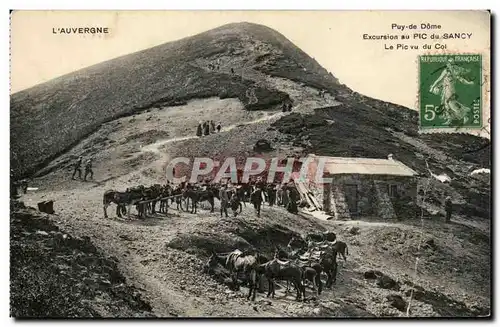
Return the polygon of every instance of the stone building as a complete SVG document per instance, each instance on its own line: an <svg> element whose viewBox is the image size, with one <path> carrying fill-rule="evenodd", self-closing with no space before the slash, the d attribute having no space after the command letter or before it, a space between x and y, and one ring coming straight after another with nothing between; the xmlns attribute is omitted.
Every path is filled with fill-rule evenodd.
<svg viewBox="0 0 500 327"><path fill-rule="evenodd" d="M306 182L311 190L315 190L319 200L323 206L322 210L339 219L349 219L361 216L370 217L380 217L385 219L402 218L415 214L417 194L418 173L389 155L388 159L351 158L335 157L322 157L310 155ZM329 178L331 182L327 183L320 183L315 176L321 176L325 179ZM317 170L322 168L319 164L319 158L324 158L325 162L322 173Z"/></svg>

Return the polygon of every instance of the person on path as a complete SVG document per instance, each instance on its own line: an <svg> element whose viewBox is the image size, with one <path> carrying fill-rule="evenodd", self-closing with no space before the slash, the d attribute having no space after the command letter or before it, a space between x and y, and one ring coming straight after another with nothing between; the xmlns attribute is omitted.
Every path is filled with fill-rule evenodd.
<svg viewBox="0 0 500 327"><path fill-rule="evenodd" d="M289 200L288 187L285 185L283 185L282 192L282 205L286 208L288 208Z"/></svg>
<svg viewBox="0 0 500 327"><path fill-rule="evenodd" d="M199 123L197 128L196 135L196 136L201 137L203 135L202 130L202 125L200 124Z"/></svg>
<svg viewBox="0 0 500 327"><path fill-rule="evenodd" d="M289 201L288 205L287 210L292 213L297 214L298 212L297 202L298 200L296 192L291 188L290 188L287 190Z"/></svg>
<svg viewBox="0 0 500 327"><path fill-rule="evenodd" d="M210 125L208 121L206 123L205 121L204 130L204 135L206 136L210 135Z"/></svg>
<svg viewBox="0 0 500 327"><path fill-rule="evenodd" d="M273 182L272 184L270 184L268 188L268 192L269 206L273 206L276 202L276 186Z"/></svg>
<svg viewBox="0 0 500 327"><path fill-rule="evenodd" d="M262 202L262 191L260 188L256 187L254 191L252 192L251 197L251 202L257 212L257 217L260 217Z"/></svg>
<svg viewBox="0 0 500 327"><path fill-rule="evenodd" d="M218 133L219 132L221 131L221 123L219 122L216 128Z"/></svg>
<svg viewBox="0 0 500 327"><path fill-rule="evenodd" d="M75 178L76 173L78 172L78 178L81 179L82 177L82 173L81 169L82 161L83 160L82 156L79 156L77 160L74 164L74 169L72 177L73 181Z"/></svg>
<svg viewBox="0 0 500 327"><path fill-rule="evenodd" d="M211 120L210 123L210 131L211 133L215 133L216 128L215 124L213 120Z"/></svg>
<svg viewBox="0 0 500 327"><path fill-rule="evenodd" d="M86 162L85 167L84 177L84 181L88 180L87 179L87 176L90 175L90 178L93 179L92 161L92 159L88 159Z"/></svg>
<svg viewBox="0 0 500 327"><path fill-rule="evenodd" d="M451 221L452 210L453 204L450 196L448 196L447 198L446 196L445 205L446 217L445 219L446 223L452 222Z"/></svg>
<svg viewBox="0 0 500 327"><path fill-rule="evenodd" d="M221 205L220 213L222 218L223 214L224 212L226 219L228 216L227 209L229 205L230 201L229 196L227 190L227 184L225 184L220 188L219 195Z"/></svg>

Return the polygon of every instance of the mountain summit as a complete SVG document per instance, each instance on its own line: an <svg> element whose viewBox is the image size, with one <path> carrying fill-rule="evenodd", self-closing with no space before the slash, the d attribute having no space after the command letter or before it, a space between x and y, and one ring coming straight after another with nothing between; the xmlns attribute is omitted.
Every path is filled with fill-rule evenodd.
<svg viewBox="0 0 500 327"><path fill-rule="evenodd" d="M289 96L259 82L265 74L296 80L315 87L332 90L338 86L338 81L314 60L279 33L265 26L249 23L235 23L222 26L206 32L110 60L82 69L11 95L11 166L15 168L17 175L23 175L40 167L94 131L104 122L145 109L157 106L183 103L191 99L218 96L222 98L234 97L240 99L248 110L265 109L280 103ZM218 62L219 70L206 70L209 62ZM248 95L248 89L255 93L256 99ZM229 73L232 67L234 74Z"/></svg>

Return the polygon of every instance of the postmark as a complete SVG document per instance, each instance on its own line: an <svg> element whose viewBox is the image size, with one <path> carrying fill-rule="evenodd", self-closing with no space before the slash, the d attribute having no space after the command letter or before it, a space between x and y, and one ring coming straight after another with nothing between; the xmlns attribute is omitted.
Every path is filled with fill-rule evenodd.
<svg viewBox="0 0 500 327"><path fill-rule="evenodd" d="M479 130L483 128L484 117L483 113L484 105L484 92L485 86L483 72L483 56L479 54L442 54L434 55L426 54L418 57L419 89L418 106L420 131L427 131L455 130L459 131L472 130Z"/></svg>

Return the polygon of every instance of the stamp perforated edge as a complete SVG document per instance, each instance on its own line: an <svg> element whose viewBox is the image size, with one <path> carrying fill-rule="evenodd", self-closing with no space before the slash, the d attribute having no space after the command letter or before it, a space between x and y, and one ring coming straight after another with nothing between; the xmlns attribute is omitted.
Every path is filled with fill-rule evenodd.
<svg viewBox="0 0 500 327"><path fill-rule="evenodd" d="M439 133L450 134L454 133L465 134L471 134L483 137L485 137L484 133L490 135L490 125L491 109L490 92L491 82L490 47L487 52L485 50L477 51L470 51L465 52L459 50L427 52L419 53L416 58L415 62L417 70L417 90L415 107L419 113L419 120L418 124L419 128L419 134L432 134ZM482 78L481 89L481 127L454 127L422 128L420 122L420 57L427 55L481 55Z"/></svg>

